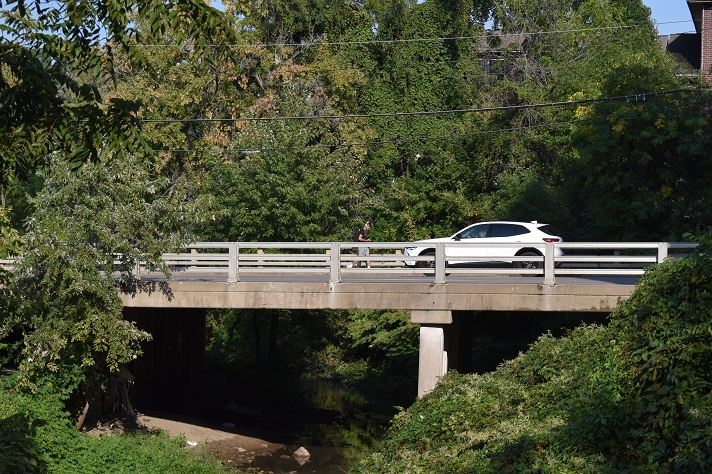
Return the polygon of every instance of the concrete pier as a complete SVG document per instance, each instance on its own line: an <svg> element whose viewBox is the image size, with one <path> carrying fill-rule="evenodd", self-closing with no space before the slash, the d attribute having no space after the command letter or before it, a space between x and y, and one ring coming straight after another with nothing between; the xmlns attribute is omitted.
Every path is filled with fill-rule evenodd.
<svg viewBox="0 0 712 474"><path fill-rule="evenodd" d="M415 310L411 312L411 322L420 324L418 393L419 397L431 391L448 370L457 370L464 373L471 371L472 350L471 343L472 320L469 313L437 310L430 311Z"/></svg>

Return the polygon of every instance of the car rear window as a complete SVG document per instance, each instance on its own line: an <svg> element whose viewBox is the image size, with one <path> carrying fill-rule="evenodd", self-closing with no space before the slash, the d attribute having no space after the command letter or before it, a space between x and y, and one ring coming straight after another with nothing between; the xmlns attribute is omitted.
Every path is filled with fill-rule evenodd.
<svg viewBox="0 0 712 474"><path fill-rule="evenodd" d="M492 233L492 237L508 237L525 234L529 232L527 228L521 225L513 224L495 224Z"/></svg>
<svg viewBox="0 0 712 474"><path fill-rule="evenodd" d="M542 227L538 227L538 230L548 235L555 235L553 232L549 230L548 226L540 226Z"/></svg>

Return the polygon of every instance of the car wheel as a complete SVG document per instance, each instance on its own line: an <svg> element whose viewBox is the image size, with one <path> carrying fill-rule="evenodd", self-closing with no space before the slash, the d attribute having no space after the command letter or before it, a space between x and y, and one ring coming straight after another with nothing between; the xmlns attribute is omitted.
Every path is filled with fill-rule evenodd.
<svg viewBox="0 0 712 474"><path fill-rule="evenodd" d="M416 262L416 267L419 268L434 269L435 267L435 263L434 258L432 261L420 261ZM434 257L436 252L432 251L427 251L423 253L419 256L427 256L435 258Z"/></svg>
<svg viewBox="0 0 712 474"><path fill-rule="evenodd" d="M516 261L516 268L523 269L538 269L543 268L543 262L535 260L533 261ZM524 252L517 256L524 257L530 256L535 257L539 257L542 255L532 251Z"/></svg>

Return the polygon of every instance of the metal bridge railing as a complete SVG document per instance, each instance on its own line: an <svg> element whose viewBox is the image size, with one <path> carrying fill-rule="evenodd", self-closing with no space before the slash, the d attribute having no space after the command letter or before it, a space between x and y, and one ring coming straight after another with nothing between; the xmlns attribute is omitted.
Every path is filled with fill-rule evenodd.
<svg viewBox="0 0 712 474"><path fill-rule="evenodd" d="M465 274L483 277L509 275L542 277L542 283L555 286L557 276L641 276L646 268L669 259L675 260L683 257L696 248L697 243L641 242L546 242L542 255L506 256L512 248L522 248L522 243L500 244L486 244L494 253L485 257L457 256L448 253L456 247L475 247L484 245L470 242L434 243L435 255L409 256L404 254L404 248L416 246L410 242L198 242L186 246L183 251L163 254L163 259L174 272L224 274L227 282L239 282L241 275L265 273L280 274L312 273L327 274L330 282L340 282L343 275L366 273L377 275L432 275L434 283L446 283L449 275ZM15 258L0 260L0 265L7 270L13 270ZM152 271L139 263L135 269L136 277ZM352 262L361 263L369 262L372 268L351 268ZM369 247L370 256L358 256L358 247ZM517 268L517 262L531 262L535 268ZM475 263L465 268L458 266L461 262Z"/></svg>
<svg viewBox="0 0 712 474"><path fill-rule="evenodd" d="M174 272L226 273L226 282L238 282L242 274L273 273L314 273L329 274L329 282L341 282L342 275L368 272L373 274L432 275L434 283L446 283L448 275L468 274L485 276L508 275L541 276L544 284L555 285L557 275L641 275L647 267L671 259L681 258L698 245L693 243L641 242L624 243L590 242L586 243L554 242L545 244L543 256L505 256L506 248L519 247L523 244L487 244L488 248L503 249L501 254L494 253L486 257L456 257L447 252L454 247L478 247L474 242L436 243L435 254L415 257L404 255L403 248L415 246L409 242L372 242L366 243L342 242L198 242L186 247L185 252L167 253L162 257ZM349 268L352 262L370 262L371 268ZM536 268L516 268L516 262L533 262ZM371 255L359 257L357 247L368 247ZM464 261L477 263L475 267L460 268L457 264ZM557 248L564 252L557 256ZM413 267L420 264L429 268Z"/></svg>

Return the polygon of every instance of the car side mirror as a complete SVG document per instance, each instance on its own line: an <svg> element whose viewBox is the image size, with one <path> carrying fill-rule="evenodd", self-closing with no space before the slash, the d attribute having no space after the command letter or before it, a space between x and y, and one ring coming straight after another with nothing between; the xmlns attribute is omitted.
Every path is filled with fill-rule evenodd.
<svg viewBox="0 0 712 474"><path fill-rule="evenodd" d="M453 240L456 241L460 241L462 237L461 238L461 234L458 234L454 236Z"/></svg>

